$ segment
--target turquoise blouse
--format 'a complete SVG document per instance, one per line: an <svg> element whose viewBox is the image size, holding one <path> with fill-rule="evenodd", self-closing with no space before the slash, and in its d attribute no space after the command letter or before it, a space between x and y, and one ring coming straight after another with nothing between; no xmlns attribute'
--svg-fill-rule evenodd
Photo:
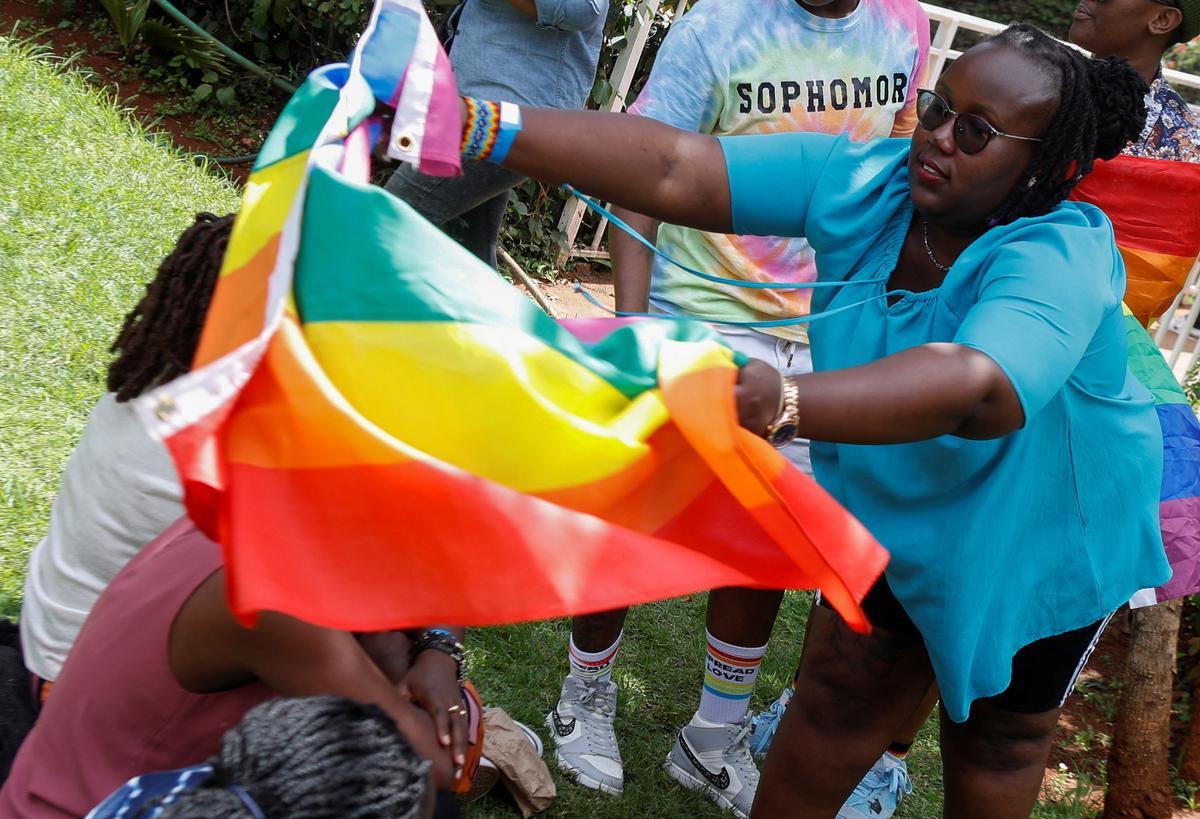
<svg viewBox="0 0 1200 819"><path fill-rule="evenodd" d="M818 133L722 138L731 191L734 228L738 233L806 237L815 249L820 280L845 282L844 286L814 291L813 312L843 309L811 325L814 367L819 371L855 367L928 342L952 342L981 350L1004 370L1019 396L1026 418L1024 428L998 439L977 441L948 436L910 444L878 446L812 443L813 468L820 483L863 522L892 555L886 573L890 586L925 638L947 712L956 722L967 719L972 701L1007 689L1013 654L1030 642L1094 623L1124 604L1135 591L1170 579L1157 521L1163 445L1151 395L1129 372L1121 303L1126 277L1108 218L1093 206L1065 201L1049 213L991 229L965 250L936 290L905 294L889 307L884 293L913 214L906 168L909 140L889 139L862 144Z"/></svg>

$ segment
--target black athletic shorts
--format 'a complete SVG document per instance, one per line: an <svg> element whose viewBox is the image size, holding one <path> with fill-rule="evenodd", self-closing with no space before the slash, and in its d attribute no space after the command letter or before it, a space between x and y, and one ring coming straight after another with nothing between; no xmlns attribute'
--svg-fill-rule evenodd
<svg viewBox="0 0 1200 819"><path fill-rule="evenodd" d="M1038 640L1025 646L1014 656L1011 683L1005 691L985 701L1012 712L1035 714L1061 707L1069 696L1079 675L1090 657L1108 621L1107 617L1082 628ZM889 631L921 639L920 632L890 588L885 577L881 576L862 601L862 607L873 626ZM831 608L822 595L818 595L818 604Z"/></svg>

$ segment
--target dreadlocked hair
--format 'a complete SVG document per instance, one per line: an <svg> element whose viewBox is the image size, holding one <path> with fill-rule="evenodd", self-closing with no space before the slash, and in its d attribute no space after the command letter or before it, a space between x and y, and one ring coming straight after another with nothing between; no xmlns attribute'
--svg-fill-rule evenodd
<svg viewBox="0 0 1200 819"><path fill-rule="evenodd" d="M161 819L254 819L251 810L229 786L237 786L255 803L266 819L407 819L418 816L425 802L429 763L420 757L381 708L330 695L299 699L275 699L249 710L241 723L225 733L220 753L210 761L215 773L198 788L158 799L143 808L143 818L162 808Z"/></svg>
<svg viewBox="0 0 1200 819"><path fill-rule="evenodd" d="M1128 143L1140 136L1146 119L1145 96L1149 89L1143 78L1123 58L1088 59L1031 25L1018 23L985 41L1002 43L1039 62L1060 81L1059 107L1047 129L1043 141L1038 143L1026 173L993 215L992 224L1005 224L1018 218L1045 214L1067 197L1076 184L1091 171L1096 159L1111 159L1121 152Z"/></svg>
<svg viewBox="0 0 1200 819"><path fill-rule="evenodd" d="M207 212L197 214L194 223L183 232L172 251L162 262L154 279L147 285L145 295L125 319L121 331L109 350L118 355L108 368L107 390L116 394L117 402L128 401L152 387L169 381L189 371L231 231L234 215L219 217Z"/></svg>

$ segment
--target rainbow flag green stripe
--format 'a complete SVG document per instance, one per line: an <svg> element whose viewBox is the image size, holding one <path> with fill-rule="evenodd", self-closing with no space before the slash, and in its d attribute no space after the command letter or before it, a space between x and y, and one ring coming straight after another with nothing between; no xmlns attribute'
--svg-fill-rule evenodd
<svg viewBox="0 0 1200 819"><path fill-rule="evenodd" d="M306 228L310 240L303 244L296 265L295 299L302 322L311 325L328 322L446 322L517 328L605 379L624 395L633 397L657 384L658 345L664 340L716 342L719 338L707 325L690 321L642 322L625 326L600 346L592 350L497 275L482 276L476 259L457 245L447 246L438 230L414 213L408 205L377 187L352 187L326 170L317 167L310 176L309 208L322 214L319 219L308 213ZM442 246L439 254L413 254L411 249L436 245ZM385 278L376 274L381 268L394 272ZM351 243L342 240L351 235L362 237Z"/></svg>

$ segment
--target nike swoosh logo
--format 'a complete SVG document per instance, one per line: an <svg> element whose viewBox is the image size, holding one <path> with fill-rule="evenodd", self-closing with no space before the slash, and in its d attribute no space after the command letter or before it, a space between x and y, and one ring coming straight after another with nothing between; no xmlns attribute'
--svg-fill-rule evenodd
<svg viewBox="0 0 1200 819"><path fill-rule="evenodd" d="M570 720L568 724L563 722L556 708L552 712L552 720L555 731L558 736L563 737L569 736L575 730L576 720L573 716Z"/></svg>
<svg viewBox="0 0 1200 819"><path fill-rule="evenodd" d="M730 776L727 768L722 767L719 773L711 771L702 764L695 755L682 732L679 736L679 743L685 755L698 772L716 788L720 790L727 790L730 785Z"/></svg>

